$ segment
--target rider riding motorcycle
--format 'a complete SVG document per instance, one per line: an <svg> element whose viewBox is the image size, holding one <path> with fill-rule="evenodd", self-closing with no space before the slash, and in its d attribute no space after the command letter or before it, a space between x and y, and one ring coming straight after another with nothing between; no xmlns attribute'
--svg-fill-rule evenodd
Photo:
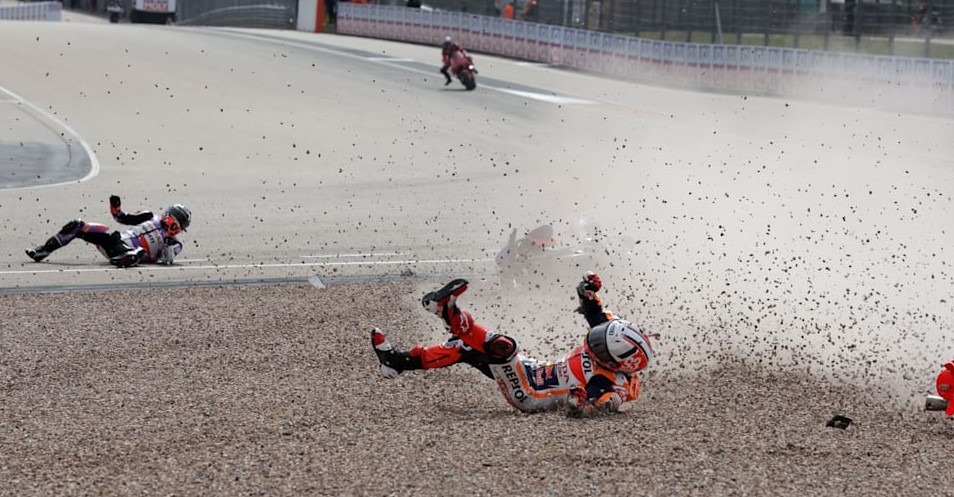
<svg viewBox="0 0 954 497"><path fill-rule="evenodd" d="M636 400L641 392L637 374L651 363L654 353L647 333L638 325L619 319L603 307L602 300L597 294L603 285L598 275L588 272L577 288L580 305L579 311L584 315L590 327L583 344L573 349L566 357L554 363L538 361L521 355L519 346L513 338L497 333L474 321L471 314L457 306L457 298L467 290L467 280L456 279L441 288L424 296L422 303L426 309L442 318L455 338L445 343L423 347L418 346L404 352L395 349L378 328L371 330L372 345L380 362L380 373L387 378L396 378L402 371L445 367L458 363L469 364L496 381L506 400L519 411L534 412L565 408L570 416L583 416L603 412L616 412L624 402Z"/></svg>
<svg viewBox="0 0 954 497"><path fill-rule="evenodd" d="M26 250L26 254L36 262L40 262L56 250L70 243L73 239L78 238L94 245L109 259L110 263L118 267L131 267L143 262L151 262L172 264L176 256L181 252L183 245L176 237L180 232L186 231L191 222L191 210L182 204L175 204L167 208L160 214L144 211L130 214L122 210L120 197L113 194L110 198L110 210L113 217L118 223L135 226L123 232L112 229L105 225L87 222L82 219L76 219L69 222L43 244L35 248Z"/></svg>
<svg viewBox="0 0 954 497"><path fill-rule="evenodd" d="M471 58L464 49L452 40L450 36L446 36L442 45L442 53L443 65L440 71L446 78L445 86L450 84L452 80L451 76L448 70L450 68L453 55L458 52L469 61L472 62Z"/></svg>
<svg viewBox="0 0 954 497"><path fill-rule="evenodd" d="M109 14L109 19L111 23L117 23L122 16L125 12L125 8L122 0L109 0L107 3L107 7L106 9Z"/></svg>

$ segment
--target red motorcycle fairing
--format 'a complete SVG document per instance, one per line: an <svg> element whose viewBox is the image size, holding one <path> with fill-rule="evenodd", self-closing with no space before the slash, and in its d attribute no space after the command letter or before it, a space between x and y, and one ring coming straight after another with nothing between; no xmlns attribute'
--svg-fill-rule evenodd
<svg viewBox="0 0 954 497"><path fill-rule="evenodd" d="M943 364L943 367L936 380L936 387L938 395L948 403L944 413L950 416L954 415L954 361Z"/></svg>

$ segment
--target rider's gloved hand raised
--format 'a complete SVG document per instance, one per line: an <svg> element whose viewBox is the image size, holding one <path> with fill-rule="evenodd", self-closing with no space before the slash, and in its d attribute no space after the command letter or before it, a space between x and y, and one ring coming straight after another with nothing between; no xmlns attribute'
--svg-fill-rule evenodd
<svg viewBox="0 0 954 497"><path fill-rule="evenodd" d="M602 282L600 276L593 272L589 271L584 274L584 275L582 280L577 287L577 292L580 298L592 299L596 292L598 292L602 287Z"/></svg>
<svg viewBox="0 0 954 497"><path fill-rule="evenodd" d="M117 215L121 210L121 200L119 196L115 195L111 195L109 198L110 207L110 211L113 216Z"/></svg>

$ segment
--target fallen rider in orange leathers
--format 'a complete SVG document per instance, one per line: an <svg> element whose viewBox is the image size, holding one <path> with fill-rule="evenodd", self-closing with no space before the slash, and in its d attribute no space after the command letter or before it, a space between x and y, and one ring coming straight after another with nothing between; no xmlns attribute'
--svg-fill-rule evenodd
<svg viewBox="0 0 954 497"><path fill-rule="evenodd" d="M554 363L537 361L520 354L519 344L513 338L490 330L475 321L469 312L458 307L457 298L467 290L468 281L457 278L440 289L425 295L421 303L429 311L442 318L454 338L446 343L397 351L378 328L371 330L372 344L380 362L380 372L387 378L395 378L403 371L445 367L462 362L473 366L496 381L506 400L520 411L535 412L565 408L570 416L584 416L595 413L618 411L623 403L635 400L640 394L640 383L636 374L652 362L654 354L649 338L640 326L620 319L604 308L597 293L602 287L601 279L593 273L587 273L577 289L581 312L586 318L590 327L583 344L573 349L566 357Z"/></svg>

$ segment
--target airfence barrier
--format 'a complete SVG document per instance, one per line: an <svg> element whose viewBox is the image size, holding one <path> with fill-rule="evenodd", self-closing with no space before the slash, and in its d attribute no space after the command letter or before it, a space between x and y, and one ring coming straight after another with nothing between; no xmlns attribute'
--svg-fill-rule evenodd
<svg viewBox="0 0 954 497"><path fill-rule="evenodd" d="M40 21L60 21L62 18L62 3L54 1L40 2L24 3L13 5L6 5L0 6L0 20L17 20Z"/></svg>

